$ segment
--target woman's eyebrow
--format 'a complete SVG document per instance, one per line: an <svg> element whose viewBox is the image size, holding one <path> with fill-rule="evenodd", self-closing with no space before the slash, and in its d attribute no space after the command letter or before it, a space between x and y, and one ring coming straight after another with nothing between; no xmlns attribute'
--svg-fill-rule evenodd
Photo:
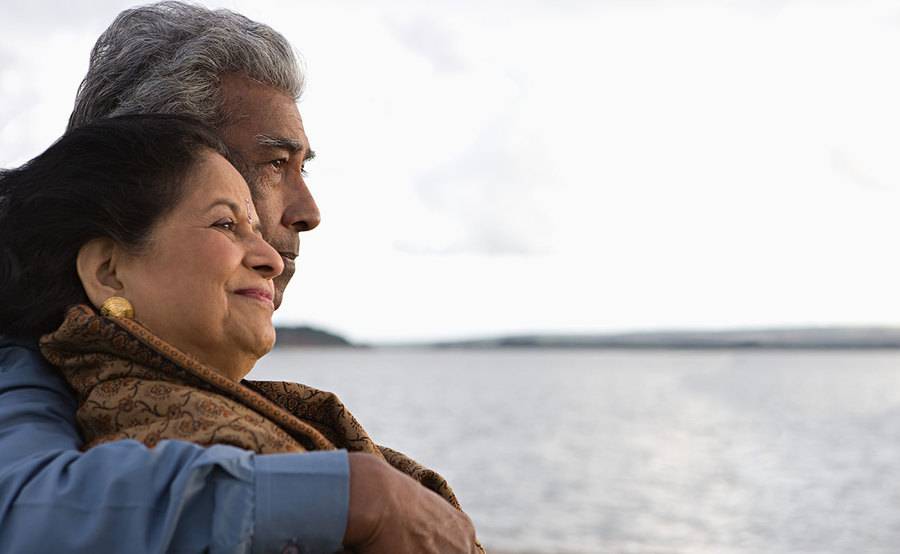
<svg viewBox="0 0 900 554"><path fill-rule="evenodd" d="M239 204L230 199L226 198L220 198L211 202L205 211L209 211L216 207L220 205L224 205L231 209L236 215L240 213L240 208Z"/></svg>
<svg viewBox="0 0 900 554"><path fill-rule="evenodd" d="M231 209L235 216L239 216L242 210L240 205L231 199L224 198L213 200L207 208L207 212L218 206L223 205ZM251 218L249 210L245 215L251 223L251 228L256 232L261 234L262 230L261 224L258 217L254 218Z"/></svg>

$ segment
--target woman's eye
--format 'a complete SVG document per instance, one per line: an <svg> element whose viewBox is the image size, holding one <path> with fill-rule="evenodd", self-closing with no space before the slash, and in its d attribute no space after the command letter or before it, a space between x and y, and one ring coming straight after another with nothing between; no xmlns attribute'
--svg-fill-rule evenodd
<svg viewBox="0 0 900 554"><path fill-rule="evenodd" d="M215 223L214 226L220 228L224 229L228 231L234 231L236 227L236 222L230 219L224 219Z"/></svg>

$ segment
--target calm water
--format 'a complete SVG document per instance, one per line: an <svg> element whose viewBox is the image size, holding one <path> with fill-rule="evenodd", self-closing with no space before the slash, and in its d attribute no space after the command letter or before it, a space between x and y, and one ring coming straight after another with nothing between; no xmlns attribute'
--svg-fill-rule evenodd
<svg viewBox="0 0 900 554"><path fill-rule="evenodd" d="M338 393L378 442L401 450L442 473L451 482L487 548L506 552L621 553L875 553L900 551L900 352L718 352L311 350L278 350L262 361L251 378L296 380Z"/></svg>

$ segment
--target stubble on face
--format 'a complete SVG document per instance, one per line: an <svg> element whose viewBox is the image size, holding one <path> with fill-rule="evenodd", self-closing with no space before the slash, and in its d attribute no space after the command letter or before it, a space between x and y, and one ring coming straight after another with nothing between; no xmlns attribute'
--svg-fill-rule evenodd
<svg viewBox="0 0 900 554"><path fill-rule="evenodd" d="M271 202L261 202L261 198L270 194L274 185L267 176L254 165L241 162L234 164L248 184L254 204L259 215L264 239L281 254L284 265L283 272L272 280L275 286L274 306L277 310L283 300L284 292L295 272L296 266L295 259L299 250L299 237L297 232L290 231L286 232L276 224L272 225L272 217L267 217L262 214L263 210L269 209Z"/></svg>
<svg viewBox="0 0 900 554"><path fill-rule="evenodd" d="M220 129L224 140L234 155L235 165L249 184L260 221L264 238L281 254L285 264L284 271L274 281L276 289L275 302L276 309L280 305L284 291L295 270L295 259L299 249L299 232L315 227L319 221L318 209L300 173L304 162L312 156L295 101L285 93L238 75L223 76L222 85L226 122ZM272 163L282 159L286 160L280 169L274 168ZM279 140L285 147L278 147Z"/></svg>

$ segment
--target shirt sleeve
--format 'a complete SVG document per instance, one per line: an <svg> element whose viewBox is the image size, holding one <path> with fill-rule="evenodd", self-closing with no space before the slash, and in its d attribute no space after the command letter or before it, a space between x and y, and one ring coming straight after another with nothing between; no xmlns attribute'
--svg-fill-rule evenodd
<svg viewBox="0 0 900 554"><path fill-rule="evenodd" d="M296 544L302 552L330 553L340 550L347 519L349 499L349 466L346 451L335 451L298 454L260 455L224 444L206 448L184 441L161 441L153 450L136 441L116 441L83 452L75 421L76 402L66 382L30 347L0 343L0 552L95 552L99 551L248 553L279 552L288 544Z"/></svg>

